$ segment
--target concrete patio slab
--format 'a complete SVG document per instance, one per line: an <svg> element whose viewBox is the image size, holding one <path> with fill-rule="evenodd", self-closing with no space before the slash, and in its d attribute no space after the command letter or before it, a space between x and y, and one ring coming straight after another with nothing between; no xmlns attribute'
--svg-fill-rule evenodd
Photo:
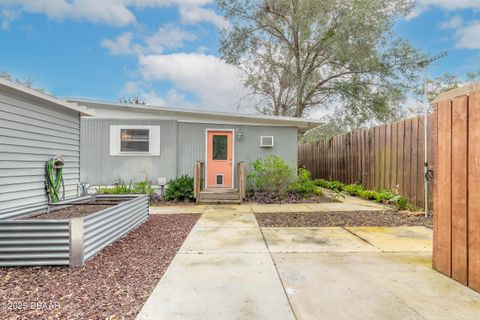
<svg viewBox="0 0 480 320"><path fill-rule="evenodd" d="M180 249L179 253L263 253L268 252L259 228L210 228L194 227L184 243Z"/></svg>
<svg viewBox="0 0 480 320"><path fill-rule="evenodd" d="M426 252L382 253L331 253L274 253L273 257L295 314L298 320L311 319L386 319L390 320L417 319L478 319L480 314L480 294L438 273L431 268L431 254Z"/></svg>
<svg viewBox="0 0 480 320"><path fill-rule="evenodd" d="M422 251L428 252L432 250L432 230L424 227L345 227L351 232L383 251L388 252Z"/></svg>
<svg viewBox="0 0 480 320"><path fill-rule="evenodd" d="M351 196L344 193L344 197L341 197L337 199L339 201L343 203L350 204L355 204L364 206L368 207L377 208L383 210L391 210L391 207L382 204L356 197ZM334 192L328 189L322 188L322 192L327 196L333 198L334 198Z"/></svg>
<svg viewBox="0 0 480 320"><path fill-rule="evenodd" d="M221 320L238 319L293 320L294 317L270 256L268 253L256 254L221 254L208 255L178 254L137 317L138 320L155 319L216 319Z"/></svg>
<svg viewBox="0 0 480 320"><path fill-rule="evenodd" d="M258 223L254 216L251 212L240 212L236 211L230 212L206 211L203 215L201 220L197 223L196 227L212 227L235 228L258 228Z"/></svg>
<svg viewBox="0 0 480 320"><path fill-rule="evenodd" d="M341 202L339 203L320 203L304 204L308 207L313 211L317 212L328 211L381 211L386 209L382 207L372 206L367 206L358 204Z"/></svg>
<svg viewBox="0 0 480 320"><path fill-rule="evenodd" d="M160 206L156 207L154 206L150 207L150 214L200 214L204 212L206 207L205 205L197 205L191 204L193 205L189 205L167 206Z"/></svg>
<svg viewBox="0 0 480 320"><path fill-rule="evenodd" d="M381 252L378 249L362 240L341 227L328 227L326 228L261 228L270 252L339 252L374 251Z"/></svg>
<svg viewBox="0 0 480 320"><path fill-rule="evenodd" d="M306 205L304 204L253 204L252 203L251 208L254 213L286 213L293 212L297 213L304 212L312 212L313 210Z"/></svg>

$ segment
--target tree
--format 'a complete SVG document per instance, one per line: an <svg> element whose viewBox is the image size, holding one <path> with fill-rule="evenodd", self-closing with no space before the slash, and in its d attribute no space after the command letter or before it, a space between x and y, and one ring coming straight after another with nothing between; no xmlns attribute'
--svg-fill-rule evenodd
<svg viewBox="0 0 480 320"><path fill-rule="evenodd" d="M13 82L15 82L21 85L25 86L29 88L32 88L35 82L35 81L33 78L29 77L25 77L21 79L17 78L13 76L8 72L3 70L4 71L0 71L0 78L3 78Z"/></svg>
<svg viewBox="0 0 480 320"><path fill-rule="evenodd" d="M127 104L145 105L146 104L145 100L141 98L138 96L134 96L130 97L121 97L119 100L120 103Z"/></svg>
<svg viewBox="0 0 480 320"><path fill-rule="evenodd" d="M259 100L257 108L261 113L302 117L315 108L323 107L357 123L375 119L394 118L398 115L400 102L404 100L408 85L415 80L417 72L416 62L420 57L419 52L403 39L395 37L391 30L396 18L406 15L410 11L413 4L411 0L353 0L349 1L333 0L262 0L258 1L240 0L216 0L217 4L233 27L223 31L220 43L220 53L224 60L239 67L245 74L245 84Z"/></svg>

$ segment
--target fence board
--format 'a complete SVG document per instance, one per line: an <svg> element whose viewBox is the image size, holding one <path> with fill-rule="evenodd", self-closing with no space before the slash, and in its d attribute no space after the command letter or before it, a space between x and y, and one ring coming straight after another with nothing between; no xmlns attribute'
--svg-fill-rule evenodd
<svg viewBox="0 0 480 320"><path fill-rule="evenodd" d="M436 185L435 192L436 190L435 214L436 212L434 233L436 233L436 240L437 244L433 254L433 264L435 268L446 275L451 276L451 183L451 157L452 153L451 144L451 101L446 101L439 104L437 112L438 112L438 136L437 151L438 153L436 158L438 171L435 178Z"/></svg>
<svg viewBox="0 0 480 320"><path fill-rule="evenodd" d="M469 128L468 139L469 152L468 159L468 264L468 285L475 290L480 291L480 203L480 172L480 93L471 94L469 101L469 115L468 124Z"/></svg>
<svg viewBox="0 0 480 320"><path fill-rule="evenodd" d="M452 110L452 162L451 166L452 174L452 180L451 192L452 199L451 206L452 218L451 216L452 248L452 278L466 285L467 283L467 187L467 158L468 154L467 147L467 128L468 106L468 96L462 96L454 100Z"/></svg>

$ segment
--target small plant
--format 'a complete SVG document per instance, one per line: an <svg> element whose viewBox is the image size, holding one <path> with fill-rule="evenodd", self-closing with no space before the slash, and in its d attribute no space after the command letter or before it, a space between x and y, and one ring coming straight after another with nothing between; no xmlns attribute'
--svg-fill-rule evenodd
<svg viewBox="0 0 480 320"><path fill-rule="evenodd" d="M331 189L332 193L333 191L332 196L335 198L333 199L339 200L340 198L345 199L345 196L344 192L337 189Z"/></svg>
<svg viewBox="0 0 480 320"><path fill-rule="evenodd" d="M308 197L314 195L322 195L322 192L320 188L314 184L314 183L311 179L311 174L308 170L304 168L300 168L298 171L298 175L297 180L289 186L288 190L292 192L300 194L304 197Z"/></svg>
<svg viewBox="0 0 480 320"><path fill-rule="evenodd" d="M375 200L377 195L377 192L372 190L364 190L360 192L359 195L361 198L369 200Z"/></svg>
<svg viewBox="0 0 480 320"><path fill-rule="evenodd" d="M351 184L343 187L343 191L353 196L359 196L360 192L364 191L365 189L365 187L361 185L357 184Z"/></svg>
<svg viewBox="0 0 480 320"><path fill-rule="evenodd" d="M260 158L250 163L252 170L248 175L248 187L250 191L267 192L272 192L282 194L286 192L291 184L295 182L296 178L296 174L295 169L289 166L283 159L276 155L272 155L264 159Z"/></svg>
<svg viewBox="0 0 480 320"><path fill-rule="evenodd" d="M388 201L394 197L394 194L391 192L387 190L383 190L379 192L375 195L375 202L382 203L388 202Z"/></svg>
<svg viewBox="0 0 480 320"><path fill-rule="evenodd" d="M317 179L312 182L316 185L316 186L328 189L331 189L331 183L328 181L324 179Z"/></svg>
<svg viewBox="0 0 480 320"><path fill-rule="evenodd" d="M175 201L192 201L194 198L194 181L193 177L191 177L184 175L174 179L169 182L165 191L165 199Z"/></svg>
<svg viewBox="0 0 480 320"><path fill-rule="evenodd" d="M395 196L389 200L390 202L394 204L398 211L399 210L406 210L408 207L408 200L404 197L400 195L397 195Z"/></svg>

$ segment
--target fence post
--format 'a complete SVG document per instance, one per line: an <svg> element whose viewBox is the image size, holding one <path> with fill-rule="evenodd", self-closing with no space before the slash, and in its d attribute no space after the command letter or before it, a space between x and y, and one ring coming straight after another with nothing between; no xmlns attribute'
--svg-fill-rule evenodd
<svg viewBox="0 0 480 320"><path fill-rule="evenodd" d="M241 201L243 202L244 199L246 195L246 163L242 161L238 163L238 185Z"/></svg>

